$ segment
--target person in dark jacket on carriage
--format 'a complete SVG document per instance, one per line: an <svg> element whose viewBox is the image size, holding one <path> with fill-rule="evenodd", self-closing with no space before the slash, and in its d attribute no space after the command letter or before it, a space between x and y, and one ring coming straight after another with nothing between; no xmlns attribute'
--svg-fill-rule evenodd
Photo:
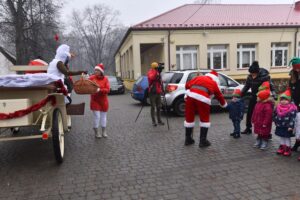
<svg viewBox="0 0 300 200"><path fill-rule="evenodd" d="M258 62L254 61L250 67L249 70L250 75L248 75L245 85L242 90L242 97L244 97L247 93L250 88L251 90L251 97L249 102L247 114L246 119L246 129L240 134L251 134L252 132L252 127L251 120L254 108L257 102L257 94L262 83L266 81L270 82L270 89L273 97L275 96L274 85L273 87L269 73L266 69L262 68L260 68Z"/></svg>
<svg viewBox="0 0 300 200"><path fill-rule="evenodd" d="M241 100L241 90L239 89L235 89L237 90L234 90L232 101L230 102L226 108L229 110L229 117L232 121L234 128L233 134L232 132L230 135L231 137L232 135L235 139L240 138L240 124L243 118L244 112L244 102L242 98Z"/></svg>

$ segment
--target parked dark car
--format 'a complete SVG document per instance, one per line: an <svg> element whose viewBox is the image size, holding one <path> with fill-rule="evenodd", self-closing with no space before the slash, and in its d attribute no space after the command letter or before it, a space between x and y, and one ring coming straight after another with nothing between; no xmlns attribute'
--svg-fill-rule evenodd
<svg viewBox="0 0 300 200"><path fill-rule="evenodd" d="M124 94L125 92L125 87L123 81L120 77L113 76L109 76L106 78L108 78L110 85L110 93L108 94Z"/></svg>

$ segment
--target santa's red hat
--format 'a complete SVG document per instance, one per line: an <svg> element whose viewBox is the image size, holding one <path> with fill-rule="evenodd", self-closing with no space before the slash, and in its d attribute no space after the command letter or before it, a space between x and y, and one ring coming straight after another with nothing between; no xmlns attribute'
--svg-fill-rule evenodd
<svg viewBox="0 0 300 200"><path fill-rule="evenodd" d="M210 77L211 78L219 85L219 80L218 73L214 70L212 70L212 71L206 74L206 76Z"/></svg>
<svg viewBox="0 0 300 200"><path fill-rule="evenodd" d="M271 93L270 90L264 90L260 91L257 95L260 100L263 101L269 98Z"/></svg>
<svg viewBox="0 0 300 200"><path fill-rule="evenodd" d="M101 64L96 65L94 69L95 70L100 70L103 74L104 72L104 67L103 63L99 63Z"/></svg>

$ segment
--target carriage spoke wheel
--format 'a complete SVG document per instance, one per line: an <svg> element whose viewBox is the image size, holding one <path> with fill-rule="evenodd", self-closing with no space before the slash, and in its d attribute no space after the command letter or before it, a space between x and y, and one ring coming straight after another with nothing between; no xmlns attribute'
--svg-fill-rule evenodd
<svg viewBox="0 0 300 200"><path fill-rule="evenodd" d="M55 158L58 163L62 163L63 162L64 154L64 130L62 116L60 110L56 108L53 113L52 132L52 137L54 152Z"/></svg>

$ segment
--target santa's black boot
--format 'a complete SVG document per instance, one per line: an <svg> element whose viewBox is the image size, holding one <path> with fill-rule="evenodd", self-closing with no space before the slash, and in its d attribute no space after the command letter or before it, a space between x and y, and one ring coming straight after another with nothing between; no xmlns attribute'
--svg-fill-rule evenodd
<svg viewBox="0 0 300 200"><path fill-rule="evenodd" d="M293 147L292 146L292 151L297 151L300 146L300 140L298 139L296 139L296 141Z"/></svg>
<svg viewBox="0 0 300 200"><path fill-rule="evenodd" d="M194 139L192 138L193 128L185 128L186 132L185 141L185 146L191 145L195 143Z"/></svg>
<svg viewBox="0 0 300 200"><path fill-rule="evenodd" d="M211 144L207 139L208 128L204 127L201 127L200 132L200 138L199 147L201 148L210 146Z"/></svg>

